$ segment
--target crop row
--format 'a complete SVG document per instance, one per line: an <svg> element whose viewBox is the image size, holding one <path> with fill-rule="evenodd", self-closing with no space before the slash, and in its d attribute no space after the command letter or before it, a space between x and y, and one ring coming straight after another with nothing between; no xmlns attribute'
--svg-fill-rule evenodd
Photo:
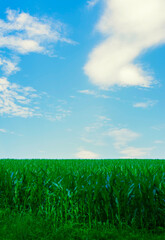
<svg viewBox="0 0 165 240"><path fill-rule="evenodd" d="M86 161L78 160L23 160L0 160L0 209L6 209L13 212L27 212L45 217L45 221L52 221L55 227L69 222L90 224L88 227L97 226L98 222L109 225L121 226L125 224L133 227L151 229L157 227L165 227L165 165L164 161L156 160L155 161L137 160L132 161L124 160L120 161L104 160L90 160Z"/></svg>

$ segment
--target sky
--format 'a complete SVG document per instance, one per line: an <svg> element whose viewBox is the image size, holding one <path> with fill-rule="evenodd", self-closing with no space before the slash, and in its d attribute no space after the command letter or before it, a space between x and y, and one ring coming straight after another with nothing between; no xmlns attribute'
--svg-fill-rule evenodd
<svg viewBox="0 0 165 240"><path fill-rule="evenodd" d="M29 158L56 159L105 159L132 158L165 159L165 65L164 61L165 55L165 0L81 0L77 1L73 0L29 0L25 1L17 0L0 0L0 148L0 158L8 158L25 159Z"/></svg>

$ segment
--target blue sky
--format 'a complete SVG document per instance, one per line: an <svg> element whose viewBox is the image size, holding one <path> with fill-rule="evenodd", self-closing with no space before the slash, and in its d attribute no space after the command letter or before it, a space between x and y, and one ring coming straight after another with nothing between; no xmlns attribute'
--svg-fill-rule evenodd
<svg viewBox="0 0 165 240"><path fill-rule="evenodd" d="M164 62L165 50L165 18L164 14L165 4L164 0L99 0L83 1L67 0L55 1L51 0L43 1L34 0L20 1L3 0L1 4L0 13L0 158L102 158L165 158L165 94L164 78L165 74Z"/></svg>

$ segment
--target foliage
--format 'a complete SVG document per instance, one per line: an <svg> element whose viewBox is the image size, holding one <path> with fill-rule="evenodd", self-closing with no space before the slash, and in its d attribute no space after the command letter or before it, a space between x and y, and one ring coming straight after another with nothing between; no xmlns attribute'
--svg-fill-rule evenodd
<svg viewBox="0 0 165 240"><path fill-rule="evenodd" d="M16 214L27 214L39 218L44 219L45 224L50 225L55 229L62 227L64 224L73 226L75 224L86 226L89 228L97 231L99 226L106 226L108 230L112 226L119 230L127 228L139 230L158 231L158 229L165 229L165 160L126 160L122 159L118 160L17 160L7 159L0 161L0 200L1 218L2 214L7 216Z"/></svg>

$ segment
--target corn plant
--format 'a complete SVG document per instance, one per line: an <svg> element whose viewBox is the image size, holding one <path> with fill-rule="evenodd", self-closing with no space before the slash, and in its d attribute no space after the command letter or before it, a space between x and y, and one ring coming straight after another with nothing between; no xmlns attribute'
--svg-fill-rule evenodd
<svg viewBox="0 0 165 240"><path fill-rule="evenodd" d="M0 161L0 209L13 212L34 214L36 216L42 216L47 221L51 221L54 227L69 223L87 224L91 228L95 227L100 223L108 226L113 225L122 228L125 224L138 229L145 228L150 229L158 227L165 228L165 160L159 160L92 160L15 160L9 159Z"/></svg>

